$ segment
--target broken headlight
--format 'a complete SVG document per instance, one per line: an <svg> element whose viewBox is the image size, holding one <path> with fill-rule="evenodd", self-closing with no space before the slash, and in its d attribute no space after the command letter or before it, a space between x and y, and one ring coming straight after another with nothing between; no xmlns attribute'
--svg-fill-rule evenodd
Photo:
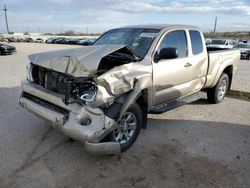
<svg viewBox="0 0 250 188"><path fill-rule="evenodd" d="M76 103L85 104L93 102L96 100L97 90L97 86L95 82L91 81L79 81L81 82L75 81L70 81L68 84L66 93L65 98L63 101L65 104L74 103Z"/></svg>
<svg viewBox="0 0 250 188"><path fill-rule="evenodd" d="M95 83L93 82L89 82L91 83L85 83L81 85L80 86L80 99L85 102L94 102L96 98L97 91L97 87Z"/></svg>
<svg viewBox="0 0 250 188"><path fill-rule="evenodd" d="M33 66L30 62L26 67L26 79L32 82L33 82L33 78L32 74Z"/></svg>

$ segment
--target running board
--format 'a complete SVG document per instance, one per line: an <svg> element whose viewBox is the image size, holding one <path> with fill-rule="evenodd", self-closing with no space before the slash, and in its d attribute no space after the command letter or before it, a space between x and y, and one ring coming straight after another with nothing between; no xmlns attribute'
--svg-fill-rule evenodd
<svg viewBox="0 0 250 188"><path fill-rule="evenodd" d="M200 93L196 93L192 94L188 96L175 100L165 103L158 105L154 107L153 108L149 113L152 114L160 114L173 109L189 103L191 103L200 99L202 97L198 94Z"/></svg>

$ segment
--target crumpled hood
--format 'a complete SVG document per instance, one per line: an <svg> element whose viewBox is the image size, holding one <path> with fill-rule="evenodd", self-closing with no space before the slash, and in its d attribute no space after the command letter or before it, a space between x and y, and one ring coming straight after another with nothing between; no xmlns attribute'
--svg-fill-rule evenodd
<svg viewBox="0 0 250 188"><path fill-rule="evenodd" d="M92 46L89 46L77 48L61 50L49 52L33 54L28 56L31 62L36 65L71 75L75 77L83 77L88 76L96 72L100 62L102 58L114 52L123 48L127 48L126 45L96 45Z"/></svg>

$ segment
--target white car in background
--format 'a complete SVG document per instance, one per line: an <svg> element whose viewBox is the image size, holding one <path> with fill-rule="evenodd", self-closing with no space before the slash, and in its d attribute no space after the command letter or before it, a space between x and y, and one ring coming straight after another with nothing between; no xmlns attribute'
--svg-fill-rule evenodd
<svg viewBox="0 0 250 188"><path fill-rule="evenodd" d="M245 59L250 60L250 43L239 43L239 44L235 46L235 48L240 50L241 54L241 59Z"/></svg>
<svg viewBox="0 0 250 188"><path fill-rule="evenodd" d="M230 49L234 47L233 42L234 44L234 41L229 39L212 39L208 45L207 46L207 47L212 48L217 48L226 49Z"/></svg>
<svg viewBox="0 0 250 188"><path fill-rule="evenodd" d="M37 43L43 43L44 41L42 38L38 38L34 41Z"/></svg>

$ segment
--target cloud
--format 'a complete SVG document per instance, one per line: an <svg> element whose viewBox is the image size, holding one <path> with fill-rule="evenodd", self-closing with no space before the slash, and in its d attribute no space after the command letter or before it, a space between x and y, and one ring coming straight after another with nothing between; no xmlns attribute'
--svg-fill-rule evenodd
<svg viewBox="0 0 250 188"><path fill-rule="evenodd" d="M164 23L168 22L172 23L191 24L206 28L206 25L212 24L216 13L219 18L224 17L232 18L232 23L236 23L239 20L245 22L246 27L250 29L248 22L250 14L250 1L240 0L186 0L180 0L176 1L172 0L93 0L89 1L75 0L44 0L40 1L28 0L0 0L0 8L5 3L7 4L10 27L15 31L25 31L28 27L31 31L35 31L39 30L47 32L60 32L60 28L62 27L66 30L72 29L78 31L83 31L83 28L88 27L90 32L101 32L110 28L126 25L153 23ZM0 32L4 32L6 31L4 22L0 21ZM4 12L0 10L0 20L5 20L4 19ZM237 28L237 24L231 25L224 27L228 27ZM244 28L242 26L238 24L238 28Z"/></svg>
<svg viewBox="0 0 250 188"><path fill-rule="evenodd" d="M183 14L192 13L200 13L198 14L205 13L215 13L243 15L250 15L250 5L249 5L243 1L222 0L210 0L206 2L201 0L189 1L181 0L177 2L178 1L171 1L167 4L168 3L163 4L151 3L151 1L140 0L138 1L127 1L123 0L125 1L113 1L113 4L109 6L109 8L115 10L123 12L132 13L179 13Z"/></svg>
<svg viewBox="0 0 250 188"><path fill-rule="evenodd" d="M49 0L49 2L57 4L62 4L63 5L68 4L73 2L70 0Z"/></svg>

